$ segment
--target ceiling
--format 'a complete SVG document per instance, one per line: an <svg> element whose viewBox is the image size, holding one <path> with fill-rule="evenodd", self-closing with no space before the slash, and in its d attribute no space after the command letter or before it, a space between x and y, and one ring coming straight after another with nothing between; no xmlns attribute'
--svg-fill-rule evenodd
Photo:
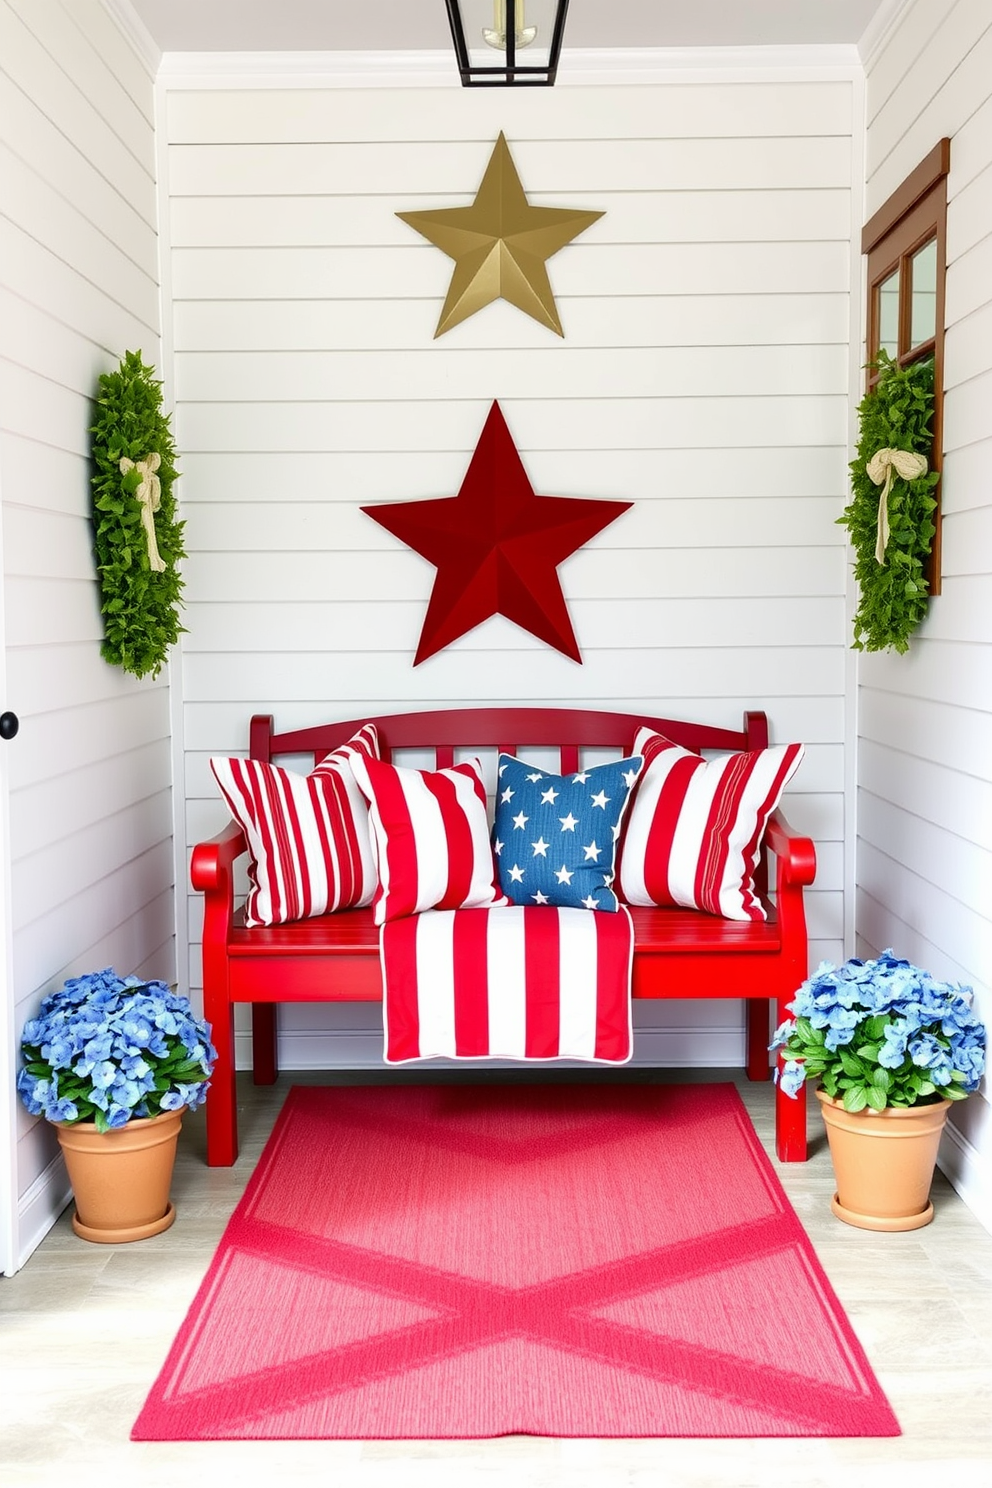
<svg viewBox="0 0 992 1488"><path fill-rule="evenodd" d="M260 51L377 51L438 50L451 46L444 0L130 0L131 6L161 52ZM570 0L564 48L654 48L765 45L858 44L878 11L890 9L893 0L691 0Z"/></svg>

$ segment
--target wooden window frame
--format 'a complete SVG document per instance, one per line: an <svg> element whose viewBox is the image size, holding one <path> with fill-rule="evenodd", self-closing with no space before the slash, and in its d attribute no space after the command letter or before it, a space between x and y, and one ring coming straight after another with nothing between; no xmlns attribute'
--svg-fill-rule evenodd
<svg viewBox="0 0 992 1488"><path fill-rule="evenodd" d="M876 358L880 343L879 287L897 272L899 276L899 316L897 345L899 365L905 366L932 356L934 364L934 406L930 468L941 473L943 449L943 399L946 250L947 180L950 164L950 139L943 138L863 227L861 249L867 260L867 284L868 304L866 345L868 365ZM935 336L915 345L911 345L911 318L910 267L913 256L930 241L936 242ZM941 566L941 526L940 481L933 490L938 502L934 515L935 530L927 572L930 595L940 594ZM865 390L870 390L876 378L868 366Z"/></svg>

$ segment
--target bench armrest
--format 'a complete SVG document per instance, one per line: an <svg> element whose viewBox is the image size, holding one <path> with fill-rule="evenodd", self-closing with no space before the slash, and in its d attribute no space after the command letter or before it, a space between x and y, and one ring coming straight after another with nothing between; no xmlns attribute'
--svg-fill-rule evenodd
<svg viewBox="0 0 992 1488"><path fill-rule="evenodd" d="M207 841L195 845L192 854L190 874L193 887L206 893L221 891L226 893L232 880L231 869L238 857L247 850L247 842L242 828L232 821L223 831Z"/></svg>
<svg viewBox="0 0 992 1488"><path fill-rule="evenodd" d="M816 870L816 857L812 840L795 832L780 810L776 809L768 820L765 837L766 843L777 859L777 876L779 883L788 883L803 886L813 883Z"/></svg>

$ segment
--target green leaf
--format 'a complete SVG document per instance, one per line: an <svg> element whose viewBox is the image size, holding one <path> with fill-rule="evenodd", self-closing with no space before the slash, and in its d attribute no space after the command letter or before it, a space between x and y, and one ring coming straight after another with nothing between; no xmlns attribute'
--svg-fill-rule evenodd
<svg viewBox="0 0 992 1488"><path fill-rule="evenodd" d="M844 1109L850 1112L855 1113L864 1109L868 1103L869 1098L868 1091L869 1087L862 1084L850 1087L844 1094L843 1103Z"/></svg>
<svg viewBox="0 0 992 1488"><path fill-rule="evenodd" d="M886 1092L873 1083L866 1088L867 1104L875 1110L880 1111L886 1109Z"/></svg>

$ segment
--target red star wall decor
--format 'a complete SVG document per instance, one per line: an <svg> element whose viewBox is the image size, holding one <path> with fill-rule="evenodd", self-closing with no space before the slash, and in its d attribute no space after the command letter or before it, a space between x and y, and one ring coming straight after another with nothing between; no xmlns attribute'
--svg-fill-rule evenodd
<svg viewBox="0 0 992 1488"><path fill-rule="evenodd" d="M498 612L577 662L581 661L556 567L629 508L632 502L535 495L498 404L494 401L457 497L363 506L364 512L435 566L437 571L414 663L418 665Z"/></svg>

